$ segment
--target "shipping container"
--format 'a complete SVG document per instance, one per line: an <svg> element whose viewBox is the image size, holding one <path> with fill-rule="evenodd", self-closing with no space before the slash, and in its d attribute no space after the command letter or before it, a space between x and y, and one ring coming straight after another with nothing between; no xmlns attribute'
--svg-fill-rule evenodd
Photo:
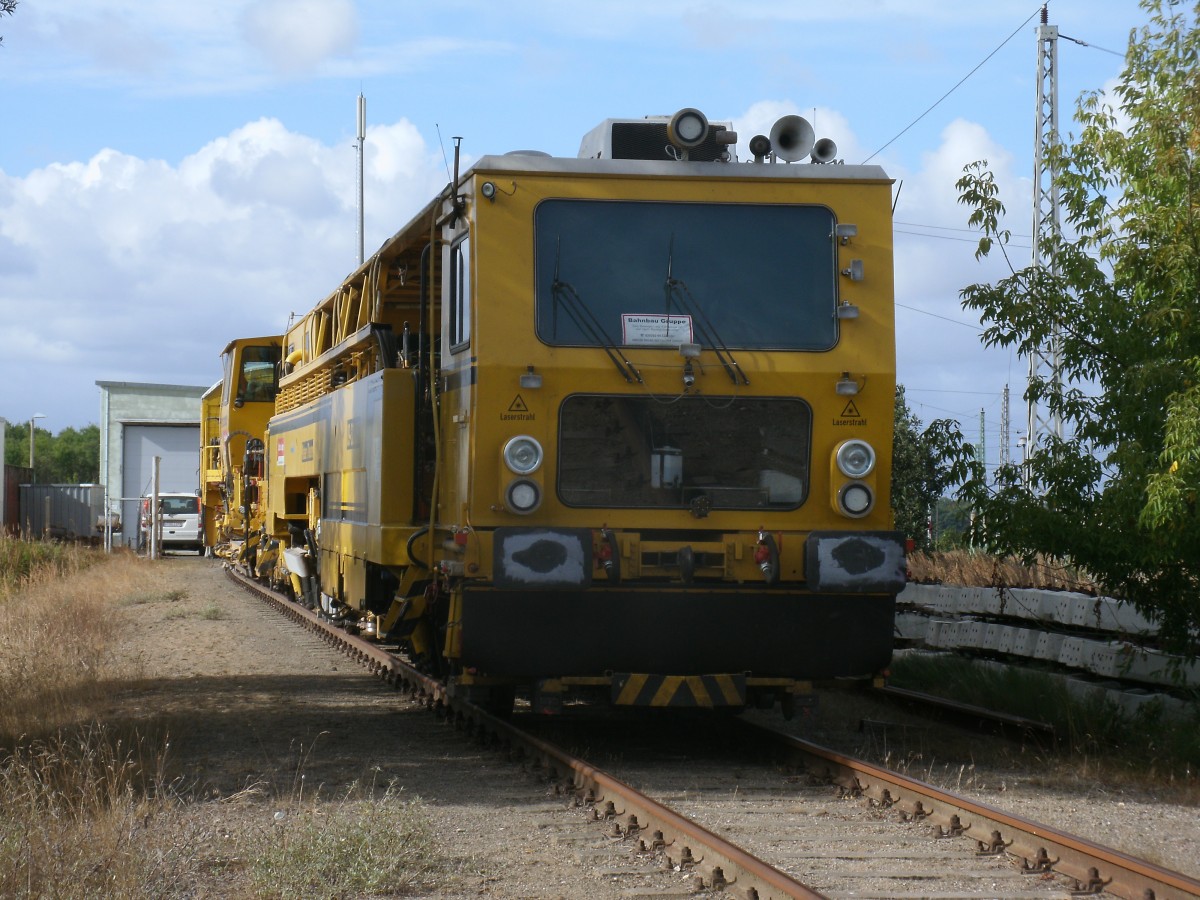
<svg viewBox="0 0 1200 900"><path fill-rule="evenodd" d="M20 489L20 531L32 537L46 537L59 539L86 540L99 539L103 534L104 511L104 487L97 484L21 484Z"/></svg>
<svg viewBox="0 0 1200 900"><path fill-rule="evenodd" d="M32 479L33 470L25 466L3 465L4 476L2 488L4 492L3 502L0 506L3 510L3 520L0 524L0 531L11 535L19 532L21 520L20 513L20 485L27 483Z"/></svg>

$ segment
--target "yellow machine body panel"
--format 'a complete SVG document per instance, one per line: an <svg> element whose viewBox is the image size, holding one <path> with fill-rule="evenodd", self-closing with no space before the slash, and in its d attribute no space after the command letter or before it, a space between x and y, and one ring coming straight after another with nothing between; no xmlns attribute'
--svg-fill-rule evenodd
<svg viewBox="0 0 1200 900"><path fill-rule="evenodd" d="M205 528L207 546L217 555L234 558L244 545L261 531L266 511L266 486L263 465L264 434L274 410L279 378L282 339L279 335L234 339L221 353L223 380L204 396L203 439L201 468L204 473Z"/></svg>
<svg viewBox="0 0 1200 900"><path fill-rule="evenodd" d="M618 513L624 505L572 504L556 495L555 486L566 480L560 442L577 428L576 440L600 446L626 440L620 451L642 475L651 473L653 448L628 439L632 430L590 426L585 414L568 426L559 416L567 397L597 392L667 404L693 398L716 405L752 398L801 398L810 408L811 460L803 505L797 509L730 509L721 513L721 530L816 530L845 527L847 520L837 509L836 496L846 479L829 465L840 443L857 438L869 440L877 453L873 473L890 473L895 376L890 179L836 178L839 167L806 167L825 177L810 179L768 175L772 167L742 166L747 178L725 172L667 179L657 175L587 178L569 172L518 175L488 168L487 157L475 166L467 191L469 216L443 231L443 243L451 248L467 234L472 268L469 342L445 341L442 359L443 523L479 529L524 523L527 518L503 508L504 489L513 476L501 460L504 442L523 434L536 438L547 451L542 469L530 476L544 488L536 514L539 525L596 527L598 518L616 528L619 518L637 518L637 529L678 529L699 525L685 504ZM827 314L838 329L828 351L730 350L748 384L734 382L710 349L703 349L692 364L693 386L684 389L685 360L675 346L620 346L618 356L631 362L643 380L629 383L604 349L548 345L537 333L529 297L535 282L534 220L540 205L552 200L604 203L721 204L768 207L806 205L828 212L831 228L828 237L838 276ZM645 302L628 307L627 327L638 327L635 316L664 317L663 294L671 262L671 234L662 234L655 309ZM856 528L890 529L890 477L865 476L873 490L872 511L855 521ZM843 243L832 235L832 225L856 224L857 234ZM489 181L498 185L493 202L481 199L478 188ZM857 259L864 275L861 281L839 274ZM443 295L451 293L452 264L443 268ZM522 376L541 376L538 388L522 388ZM854 318L836 318L842 304L858 313ZM764 464L760 480L769 484L774 470ZM447 303L443 308L443 332L450 328ZM737 430L715 437L737 442ZM769 418L753 426L770 429ZM587 454L577 464L595 462Z"/></svg>
<svg viewBox="0 0 1200 900"><path fill-rule="evenodd" d="M201 397L201 426L200 475L204 538L205 547L211 550L217 542L219 520L224 515L223 496L224 473L220 443L220 416L221 382L217 382Z"/></svg>

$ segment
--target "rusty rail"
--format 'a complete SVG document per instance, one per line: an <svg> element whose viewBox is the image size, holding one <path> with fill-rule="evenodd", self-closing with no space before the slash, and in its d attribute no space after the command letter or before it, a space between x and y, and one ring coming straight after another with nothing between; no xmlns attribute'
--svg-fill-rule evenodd
<svg viewBox="0 0 1200 900"><path fill-rule="evenodd" d="M468 719L477 731L487 732L496 740L533 756L538 765L574 792L578 802L592 806L598 819L608 819L623 839L636 840L645 852L662 852L679 871L693 871L701 882L696 887L723 889L750 900L768 900L772 898L821 898L825 896L740 848L596 768L452 695L445 685L417 671L395 655L369 641L346 633L311 611L280 596L229 568L229 577L250 592L275 605L288 616L305 625L391 684L402 682L427 701Z"/></svg>
<svg viewBox="0 0 1200 900"><path fill-rule="evenodd" d="M780 743L801 758L807 769L840 784L847 784L880 805L892 807L909 820L924 820L947 836L953 834L975 838L980 855L1005 854L1021 862L1022 870L1033 875L1053 870L1074 880L1079 894L1107 893L1132 900L1200 897L1200 881L1093 842L940 789L920 781L835 752L763 726L744 723L762 734L764 739Z"/></svg>
<svg viewBox="0 0 1200 900"><path fill-rule="evenodd" d="M971 719L993 725L999 730L1013 731L1053 743L1057 741L1054 726L1041 721L988 709L983 707L908 689L887 685L873 689L874 691L892 701L935 710L959 719Z"/></svg>

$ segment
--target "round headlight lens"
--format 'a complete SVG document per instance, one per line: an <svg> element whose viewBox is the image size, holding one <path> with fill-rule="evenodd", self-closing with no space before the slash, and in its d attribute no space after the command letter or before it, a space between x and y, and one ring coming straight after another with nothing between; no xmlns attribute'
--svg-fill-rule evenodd
<svg viewBox="0 0 1200 900"><path fill-rule="evenodd" d="M668 140L673 143L686 148L698 147L707 136L709 125L708 120L701 111L693 108L686 108L679 111L673 116L668 124Z"/></svg>
<svg viewBox="0 0 1200 900"><path fill-rule="evenodd" d="M839 504L843 512L848 516L856 518L867 515L873 507L873 494L867 485L855 482L845 485L839 492Z"/></svg>
<svg viewBox="0 0 1200 900"><path fill-rule="evenodd" d="M535 482L525 479L520 479L511 483L508 487L505 494L506 505L511 512L525 514L532 512L540 505L541 493L539 486Z"/></svg>
<svg viewBox="0 0 1200 900"><path fill-rule="evenodd" d="M543 459L543 451L539 441L529 436L522 435L510 439L505 445L503 451L503 457L507 466L516 474L525 475L532 473L538 469Z"/></svg>
<svg viewBox="0 0 1200 900"><path fill-rule="evenodd" d="M836 462L839 469L846 476L852 478L862 478L871 472L875 463L875 453L871 445L864 441L855 439L844 442L838 449L836 455Z"/></svg>

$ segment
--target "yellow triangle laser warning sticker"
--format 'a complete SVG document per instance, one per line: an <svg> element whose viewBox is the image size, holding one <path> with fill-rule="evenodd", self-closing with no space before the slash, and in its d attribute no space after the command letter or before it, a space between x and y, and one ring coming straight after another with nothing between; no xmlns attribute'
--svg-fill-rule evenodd
<svg viewBox="0 0 1200 900"><path fill-rule="evenodd" d="M853 400L849 400L841 414L841 418L862 418L861 414L857 408Z"/></svg>
<svg viewBox="0 0 1200 900"><path fill-rule="evenodd" d="M527 412L528 408L520 395L517 395L508 408L508 412Z"/></svg>

